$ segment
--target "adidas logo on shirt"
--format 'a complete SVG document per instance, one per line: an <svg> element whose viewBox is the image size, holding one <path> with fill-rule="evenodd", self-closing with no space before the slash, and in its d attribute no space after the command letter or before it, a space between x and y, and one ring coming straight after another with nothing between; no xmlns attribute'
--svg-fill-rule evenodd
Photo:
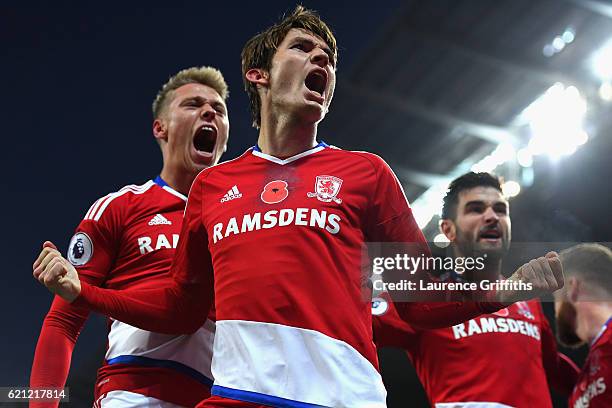
<svg viewBox="0 0 612 408"><path fill-rule="evenodd" d="M242 193L240 193L237 187L237 185L235 185L221 198L220 202L222 203L236 199L242 197Z"/></svg>
<svg viewBox="0 0 612 408"><path fill-rule="evenodd" d="M172 222L170 221L162 215L160 214L156 214L148 223L149 226L160 225L172 225Z"/></svg>

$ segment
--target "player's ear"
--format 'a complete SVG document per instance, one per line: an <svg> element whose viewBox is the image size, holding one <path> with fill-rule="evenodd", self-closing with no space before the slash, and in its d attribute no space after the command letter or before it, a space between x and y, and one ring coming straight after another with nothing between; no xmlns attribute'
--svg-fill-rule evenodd
<svg viewBox="0 0 612 408"><path fill-rule="evenodd" d="M453 242L455 240L456 236L456 229L455 225L453 221L449 219L442 219L439 226L441 232L447 237L449 241Z"/></svg>
<svg viewBox="0 0 612 408"><path fill-rule="evenodd" d="M581 295L582 288L579 281L577 280L575 276L573 276L568 278L565 284L567 288L566 291L567 291L567 295L570 301L572 302L576 302L579 296L580 293Z"/></svg>
<svg viewBox="0 0 612 408"><path fill-rule="evenodd" d="M168 135L167 126L163 120L159 118L158 118L154 120L152 128L153 128L153 134L155 138L156 138L158 142L162 140L163 140L167 141Z"/></svg>
<svg viewBox="0 0 612 408"><path fill-rule="evenodd" d="M265 70L256 68L250 68L245 74L245 78L250 82L255 85L268 86L269 84L269 74Z"/></svg>

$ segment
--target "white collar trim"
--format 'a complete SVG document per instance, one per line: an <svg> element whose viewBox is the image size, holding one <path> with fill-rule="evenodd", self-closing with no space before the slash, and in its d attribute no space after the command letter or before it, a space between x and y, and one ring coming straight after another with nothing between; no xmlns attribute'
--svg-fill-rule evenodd
<svg viewBox="0 0 612 408"><path fill-rule="evenodd" d="M285 165L295 161L301 158L318 152L326 148L324 146L317 146L313 148L303 152L291 157L285 159L281 159L264 153L254 149L252 150L252 154L256 156L275 163L281 165Z"/></svg>
<svg viewBox="0 0 612 408"><path fill-rule="evenodd" d="M162 187L162 188L171 194L182 199L183 201L187 201L187 197L181 193L171 188L170 186L166 185Z"/></svg>

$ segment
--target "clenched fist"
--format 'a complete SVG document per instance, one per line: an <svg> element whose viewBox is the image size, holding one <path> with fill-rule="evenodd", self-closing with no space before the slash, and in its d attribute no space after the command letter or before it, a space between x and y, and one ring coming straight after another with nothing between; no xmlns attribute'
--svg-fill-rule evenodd
<svg viewBox="0 0 612 408"><path fill-rule="evenodd" d="M52 292L70 303L77 298L81 291L81 286L77 271L71 263L62 256L53 243L46 241L41 252L33 265L33 275L39 282L47 287Z"/></svg>
<svg viewBox="0 0 612 408"><path fill-rule="evenodd" d="M564 286L563 268L559 257L556 252L549 252L545 256L534 259L520 267L508 280L516 282L520 281L532 285L532 290L527 291L511 290L507 290L499 291L497 295L500 302L508 305L514 302L528 300L551 294Z"/></svg>

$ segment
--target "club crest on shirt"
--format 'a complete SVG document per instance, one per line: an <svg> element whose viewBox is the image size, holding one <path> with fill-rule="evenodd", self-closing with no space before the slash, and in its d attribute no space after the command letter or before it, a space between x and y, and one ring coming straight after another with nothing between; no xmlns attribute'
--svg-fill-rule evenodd
<svg viewBox="0 0 612 408"><path fill-rule="evenodd" d="M535 317L531 311L528 304L524 301L520 301L516 303L518 308L518 313L531 320L535 320Z"/></svg>
<svg viewBox="0 0 612 408"><path fill-rule="evenodd" d="M588 358L589 366L589 375L593 376L594 375L599 371L600 367L600 351L598 350L594 350Z"/></svg>
<svg viewBox="0 0 612 408"><path fill-rule="evenodd" d="M93 253L93 245L91 240L88 235L82 232L77 232L72 238L70 242L67 255L69 262L75 266L80 266L86 264L90 260Z"/></svg>
<svg viewBox="0 0 612 408"><path fill-rule="evenodd" d="M338 198L337 197L341 187L343 180L337 177L328 175L321 175L316 177L315 184L315 192L308 192L307 195L309 198L316 197L319 201L326 202L330 202L332 201L338 204L342 203L342 199Z"/></svg>

